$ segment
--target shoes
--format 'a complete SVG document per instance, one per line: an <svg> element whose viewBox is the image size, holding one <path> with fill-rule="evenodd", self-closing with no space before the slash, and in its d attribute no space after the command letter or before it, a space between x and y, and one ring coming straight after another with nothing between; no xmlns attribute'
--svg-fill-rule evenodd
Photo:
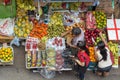
<svg viewBox="0 0 120 80"><path fill-rule="evenodd" d="M75 75L79 80L79 74L77 73Z"/></svg>
<svg viewBox="0 0 120 80"><path fill-rule="evenodd" d="M96 70L92 70L93 74L97 73L96 72Z"/></svg>
<svg viewBox="0 0 120 80"><path fill-rule="evenodd" d="M85 78L83 79L78 79L81 80L85 80Z"/></svg>

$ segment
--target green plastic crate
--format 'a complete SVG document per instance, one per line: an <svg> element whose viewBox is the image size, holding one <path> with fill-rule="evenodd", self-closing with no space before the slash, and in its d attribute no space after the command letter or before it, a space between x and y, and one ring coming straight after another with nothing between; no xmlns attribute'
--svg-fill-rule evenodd
<svg viewBox="0 0 120 80"><path fill-rule="evenodd" d="M12 4L10 5L4 6L6 5L0 4L0 18L6 18L11 17L12 18L16 16L16 1L14 0L12 0Z"/></svg>

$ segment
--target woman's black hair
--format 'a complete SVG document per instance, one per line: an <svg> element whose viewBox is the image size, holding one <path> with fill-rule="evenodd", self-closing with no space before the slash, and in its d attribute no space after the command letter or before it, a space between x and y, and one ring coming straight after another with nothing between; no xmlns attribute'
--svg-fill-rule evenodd
<svg viewBox="0 0 120 80"><path fill-rule="evenodd" d="M101 54L103 58L101 59L106 60L107 60L107 48L106 50L105 45L103 41L99 41L97 45L99 50L100 50L100 54Z"/></svg>
<svg viewBox="0 0 120 80"><path fill-rule="evenodd" d="M85 51L89 57L89 51L87 47L86 48L86 43L83 41L78 41L77 46L78 47L83 50L85 50Z"/></svg>
<svg viewBox="0 0 120 80"><path fill-rule="evenodd" d="M77 36L77 35L81 34L81 29L78 27L73 27L72 32L72 34Z"/></svg>

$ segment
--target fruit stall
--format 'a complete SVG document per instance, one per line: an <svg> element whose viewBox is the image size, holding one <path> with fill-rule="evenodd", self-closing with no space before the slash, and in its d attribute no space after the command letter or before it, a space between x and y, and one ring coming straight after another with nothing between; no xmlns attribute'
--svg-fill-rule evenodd
<svg viewBox="0 0 120 80"><path fill-rule="evenodd" d="M116 19L112 18L106 9L103 9L107 6L100 6L104 4L100 0L100 4L99 4L93 0L15 0L4 0L8 2L0 1L0 6L1 6L8 9L10 14L2 15L0 12L0 43L10 43L10 46L1 46L0 49L0 64L13 64L14 62L14 50L12 46L13 44L18 46L19 48L20 44L20 40L24 42L25 52L25 61L26 69L38 70L38 72L40 72L43 76L43 72L45 72L54 71L54 73L52 72L55 76L55 70L56 71L63 71L63 70L67 71L72 70L72 62L71 58L67 57L72 53L69 50L69 48L66 43L66 38L69 36L62 37L61 34L68 31L73 29L75 27L80 27L84 32L86 43L88 47L90 54L90 60L91 62L89 66L89 69L94 69L97 60L95 58L95 52L94 48L100 40L104 40L102 38L107 42L109 49L113 52L115 64L114 62L113 66L114 68L118 68L119 57L120 53L120 31L120 26L119 28L120 19ZM110 2L109 0L109 6L108 7L113 9L111 0ZM103 2L107 4L107 0ZM46 77L45 74L44 77Z"/></svg>

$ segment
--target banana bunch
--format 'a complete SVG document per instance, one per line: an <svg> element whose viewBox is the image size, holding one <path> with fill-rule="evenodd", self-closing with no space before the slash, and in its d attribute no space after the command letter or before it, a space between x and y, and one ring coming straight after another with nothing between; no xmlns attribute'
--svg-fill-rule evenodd
<svg viewBox="0 0 120 80"><path fill-rule="evenodd" d="M26 13L28 12L23 9L17 8L17 18L27 17L26 16L28 15ZM22 13L22 14L21 15L21 13Z"/></svg>
<svg viewBox="0 0 120 80"><path fill-rule="evenodd" d="M62 9L62 5L61 7L62 3L63 2L54 2L50 4L50 7L53 9Z"/></svg>
<svg viewBox="0 0 120 80"><path fill-rule="evenodd" d="M77 11L81 4L80 2L71 2L73 3L69 3L71 11L72 10L73 10Z"/></svg>
<svg viewBox="0 0 120 80"><path fill-rule="evenodd" d="M63 19L62 15L59 13L53 13L50 18L50 22L48 24L49 28L48 26L48 37L51 38L56 37L61 35L61 32L62 34L65 30L65 27L64 27L62 19Z"/></svg>
<svg viewBox="0 0 120 80"><path fill-rule="evenodd" d="M114 43L110 41L109 43L108 41L108 46L109 48L112 52L115 58L118 58L119 54L118 53L119 50L118 45L117 43Z"/></svg>
<svg viewBox="0 0 120 80"><path fill-rule="evenodd" d="M118 56L119 58L118 50L119 52L118 44L116 43L114 43L110 41L109 43L108 41L108 46L111 51L112 51L114 58L114 63L115 61L114 65L118 65Z"/></svg>
<svg viewBox="0 0 120 80"><path fill-rule="evenodd" d="M33 0L17 0L17 6L22 9L29 10L35 10L35 6L33 4Z"/></svg>

